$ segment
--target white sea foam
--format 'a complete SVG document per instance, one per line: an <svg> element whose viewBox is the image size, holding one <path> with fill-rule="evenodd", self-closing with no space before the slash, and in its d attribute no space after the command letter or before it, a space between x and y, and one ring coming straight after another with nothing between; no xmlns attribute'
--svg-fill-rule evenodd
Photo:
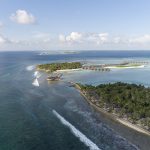
<svg viewBox="0 0 150 150"><path fill-rule="evenodd" d="M38 78L42 75L37 71L35 71L34 73L34 77Z"/></svg>
<svg viewBox="0 0 150 150"><path fill-rule="evenodd" d="M82 142L87 146L91 149L89 150L100 150L100 148L94 143L89 139L82 133L77 129L70 123L64 118L54 110L52 111L55 116L61 121L61 123L68 127L69 127L69 128L75 136L79 138L81 142Z"/></svg>
<svg viewBox="0 0 150 150"><path fill-rule="evenodd" d="M32 65L29 66L28 67L27 65L26 70L31 71L36 67Z"/></svg>
<svg viewBox="0 0 150 150"><path fill-rule="evenodd" d="M35 78L38 74L38 71L35 71L34 74Z"/></svg>
<svg viewBox="0 0 150 150"><path fill-rule="evenodd" d="M33 81L32 85L39 87L39 83L37 78Z"/></svg>

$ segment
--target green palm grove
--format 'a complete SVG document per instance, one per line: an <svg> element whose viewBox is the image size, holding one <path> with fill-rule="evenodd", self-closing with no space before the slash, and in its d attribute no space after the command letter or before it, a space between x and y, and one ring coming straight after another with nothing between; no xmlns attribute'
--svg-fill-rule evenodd
<svg viewBox="0 0 150 150"><path fill-rule="evenodd" d="M77 69L82 67L82 64L79 62L73 62L67 63L69 62L65 62L63 63L57 63L45 64L41 64L37 66L37 69L44 70L52 72L59 70L72 69Z"/></svg>
<svg viewBox="0 0 150 150"><path fill-rule="evenodd" d="M133 123L137 124L149 130L150 130L150 88L145 88L144 86L140 85L132 84L117 82L118 83L108 84L102 84L97 86L87 85L78 84L80 87L82 92L94 103L98 106L102 108L103 108L109 112L117 114L120 117L125 118L129 121Z"/></svg>

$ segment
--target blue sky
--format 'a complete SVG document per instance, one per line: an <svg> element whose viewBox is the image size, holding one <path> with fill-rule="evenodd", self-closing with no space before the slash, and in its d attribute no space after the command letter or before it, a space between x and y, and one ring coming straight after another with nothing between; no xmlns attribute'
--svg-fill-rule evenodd
<svg viewBox="0 0 150 150"><path fill-rule="evenodd" d="M0 50L43 50L41 49L51 50L109 50L113 49L118 50L146 49L150 49L150 0L42 0L0 0Z"/></svg>

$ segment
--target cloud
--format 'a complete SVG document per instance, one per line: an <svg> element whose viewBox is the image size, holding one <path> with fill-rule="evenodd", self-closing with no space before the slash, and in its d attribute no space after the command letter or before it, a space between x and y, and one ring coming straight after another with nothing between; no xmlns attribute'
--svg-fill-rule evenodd
<svg viewBox="0 0 150 150"><path fill-rule="evenodd" d="M66 37L64 35L60 34L59 37L59 41L61 42L65 42L66 41Z"/></svg>
<svg viewBox="0 0 150 150"><path fill-rule="evenodd" d="M71 34L66 37L66 41L71 42L80 42L82 38L82 34L78 32L72 32Z"/></svg>
<svg viewBox="0 0 150 150"><path fill-rule="evenodd" d="M60 35L59 36L59 40L60 42L75 43L83 43L90 42L90 43L92 42L98 44L102 44L108 41L108 38L109 34L107 33L83 33L75 32L71 32L70 34L66 36L62 34Z"/></svg>
<svg viewBox="0 0 150 150"><path fill-rule="evenodd" d="M137 44L135 43L140 44L150 44L150 35L149 34L145 34L145 35L137 37L136 37L129 39L130 44L131 43L134 43Z"/></svg>
<svg viewBox="0 0 150 150"><path fill-rule="evenodd" d="M108 38L109 34L107 33L100 33L99 35L100 41L105 42L109 39Z"/></svg>
<svg viewBox="0 0 150 150"><path fill-rule="evenodd" d="M62 34L59 35L59 40L62 42L74 43L75 42L81 42L82 40L82 35L83 37L82 33L76 32L71 32L70 34L66 36Z"/></svg>
<svg viewBox="0 0 150 150"><path fill-rule="evenodd" d="M120 37L114 37L113 40L114 43L117 44L123 41L122 40Z"/></svg>
<svg viewBox="0 0 150 150"><path fill-rule="evenodd" d="M56 49L73 50L79 50L83 49L88 50L94 50L92 49L99 50L113 50L113 49L117 50L124 49L122 50L133 49L150 49L150 34L146 34L142 36L135 36L137 37L118 35L111 35L108 33L103 33L79 32L72 32L68 34L61 34L57 36L52 37L50 33L44 32L32 32L34 33L27 38L29 39L25 39L21 38L16 39L2 35L0 33L0 49L2 50L6 49L23 50L28 50L39 49L37 50L45 49L47 50L52 49L52 50Z"/></svg>
<svg viewBox="0 0 150 150"><path fill-rule="evenodd" d="M34 24L36 21L35 17L30 13L26 12L28 11L22 10L17 10L15 14L11 14L10 19L15 22L19 24Z"/></svg>
<svg viewBox="0 0 150 150"><path fill-rule="evenodd" d="M6 45L5 46L16 44L21 44L21 41L19 40L9 38L4 36L0 34L0 46Z"/></svg>
<svg viewBox="0 0 150 150"><path fill-rule="evenodd" d="M89 38L94 40L91 40L98 45L103 44L108 42L108 40L109 34L107 33L93 33L95 34L91 34L90 33Z"/></svg>
<svg viewBox="0 0 150 150"><path fill-rule="evenodd" d="M0 45L4 44L9 42L10 41L6 38L4 36L0 35Z"/></svg>
<svg viewBox="0 0 150 150"><path fill-rule="evenodd" d="M4 24L0 21L0 29L3 28Z"/></svg>
<svg viewBox="0 0 150 150"><path fill-rule="evenodd" d="M50 42L51 40L50 34L48 33L40 32L36 32L33 36L33 37L35 40L39 40L45 42Z"/></svg>

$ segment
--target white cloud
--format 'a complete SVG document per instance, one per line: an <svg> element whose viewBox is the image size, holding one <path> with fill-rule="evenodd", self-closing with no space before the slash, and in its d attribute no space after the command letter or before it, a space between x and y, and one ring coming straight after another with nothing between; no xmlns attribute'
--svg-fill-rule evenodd
<svg viewBox="0 0 150 150"><path fill-rule="evenodd" d="M81 43L92 42L98 44L102 44L108 41L108 38L109 34L107 33L83 33L75 32L71 32L70 34L66 36L61 34L60 36L59 34L59 39L61 42L74 43Z"/></svg>
<svg viewBox="0 0 150 150"><path fill-rule="evenodd" d="M5 46L3 45L8 46L16 44L21 44L21 41L19 40L8 38L2 35L0 35L0 46Z"/></svg>
<svg viewBox="0 0 150 150"><path fill-rule="evenodd" d="M33 37L35 40L39 40L45 42L50 42L51 40L50 34L48 33L40 32L38 32L34 34Z"/></svg>
<svg viewBox="0 0 150 150"><path fill-rule="evenodd" d="M130 44L131 43L144 44L150 44L150 35L148 34L142 36L129 39Z"/></svg>
<svg viewBox="0 0 150 150"><path fill-rule="evenodd" d="M69 44L70 46L70 44L81 43L83 39L83 37L82 33L76 32L72 32L68 35L66 35L60 34L58 38L61 43L65 44Z"/></svg>
<svg viewBox="0 0 150 150"><path fill-rule="evenodd" d="M66 36L62 34L59 35L59 41L63 43L65 42L70 44L77 43L81 43L84 39L83 34L78 32L71 32L70 34Z"/></svg>
<svg viewBox="0 0 150 150"><path fill-rule="evenodd" d="M16 13L11 15L10 18L11 20L19 24L34 24L36 21L35 17L30 13L26 12L28 11L22 10L17 10Z"/></svg>
<svg viewBox="0 0 150 150"><path fill-rule="evenodd" d="M0 29L3 28L4 24L0 21Z"/></svg>
<svg viewBox="0 0 150 150"><path fill-rule="evenodd" d="M94 49L97 50L111 50L116 49L114 50L121 49L125 49L123 50L130 49L150 49L150 34L145 34L147 35L133 37L129 36L125 36L121 35L122 36L115 35L111 35L108 33L91 33L71 32L71 33L67 35L61 34L57 37L51 37L50 33L42 32L35 32L26 39L21 38L16 39L9 37L8 38L0 34L0 48L1 50L8 49L22 50L45 49L56 49L79 50L83 49L90 50Z"/></svg>
<svg viewBox="0 0 150 150"><path fill-rule="evenodd" d="M109 34L107 33L100 33L99 35L100 39L102 42L106 42L108 39Z"/></svg>
<svg viewBox="0 0 150 150"><path fill-rule="evenodd" d="M121 38L119 37L114 37L113 40L114 43L117 44L121 42Z"/></svg>
<svg viewBox="0 0 150 150"><path fill-rule="evenodd" d="M98 38L95 40L97 40L96 43L98 44L102 44L108 42L108 38L109 34L107 33L100 33L99 35L98 33Z"/></svg>
<svg viewBox="0 0 150 150"><path fill-rule="evenodd" d="M70 33L70 35L66 36L66 41L71 42L81 42L82 36L82 34L78 32L74 32Z"/></svg>
<svg viewBox="0 0 150 150"><path fill-rule="evenodd" d="M65 36L61 34L59 35L59 39L61 42L65 42L66 40Z"/></svg>
<svg viewBox="0 0 150 150"><path fill-rule="evenodd" d="M5 43L9 42L9 40L3 36L1 34L0 36L0 45L4 44Z"/></svg>

